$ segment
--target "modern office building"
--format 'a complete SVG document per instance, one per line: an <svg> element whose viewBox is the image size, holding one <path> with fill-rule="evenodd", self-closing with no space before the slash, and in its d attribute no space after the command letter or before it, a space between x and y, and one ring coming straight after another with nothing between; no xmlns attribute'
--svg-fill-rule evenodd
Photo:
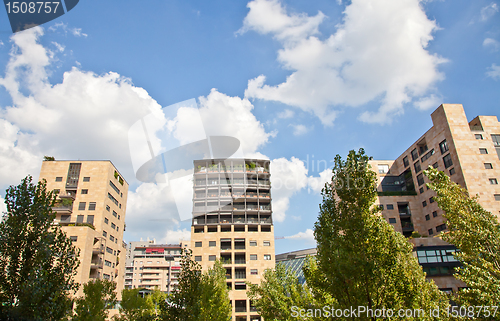
<svg viewBox="0 0 500 321"><path fill-rule="evenodd" d="M272 218L269 160L243 159L208 159L194 161L193 216L191 231L191 246L194 258L205 270L212 266L216 259L222 260L226 269L227 282L232 308L232 320L237 321L249 320L253 321L262 320L247 297L247 283L260 284L264 270L275 267L274 248L274 234Z"/></svg>
<svg viewBox="0 0 500 321"><path fill-rule="evenodd" d="M123 288L126 246L123 240L123 233L125 229L125 218L128 188L128 184L113 164L109 161L43 161L39 180L46 179L48 190L55 190L58 195L55 206L53 210L56 214L55 224L59 224L64 232L70 237L76 247L80 249L80 263L75 280L82 285L92 279L106 279L117 282L117 296L121 299L121 292ZM80 287L77 296L83 295L83 287Z"/></svg>
<svg viewBox="0 0 500 321"><path fill-rule="evenodd" d="M303 284L305 283L305 277L303 272L303 268L305 263L308 256L316 256L317 252L317 248L312 248L308 249L288 252L276 255L276 264L281 264L298 278L299 282Z"/></svg>
<svg viewBox="0 0 500 321"><path fill-rule="evenodd" d="M496 116L478 116L469 122L461 104L443 104L431 114L433 126L395 160L371 160L370 164L377 174L379 179L378 192L378 203L382 210L382 214L395 229L409 237L414 231L424 237L411 239L415 247L415 254L428 276L432 278L441 289L448 292L454 291L465 285L452 277L453 267L459 265L451 254L457 249L439 238L437 234L447 230L446 220L443 216L443 212L434 200L435 193L424 185L429 181L422 171L431 166L445 172L455 182L466 188L471 196L479 194L479 202L486 210L500 217L500 163L500 124Z"/></svg>
<svg viewBox="0 0 500 321"><path fill-rule="evenodd" d="M180 258L181 260L181 249L188 248L188 244L184 243L174 244L156 244L155 240L129 242L126 255L125 288L131 289L138 288L152 290L156 288L164 292L170 292L174 290L178 287L178 279L181 269Z"/></svg>

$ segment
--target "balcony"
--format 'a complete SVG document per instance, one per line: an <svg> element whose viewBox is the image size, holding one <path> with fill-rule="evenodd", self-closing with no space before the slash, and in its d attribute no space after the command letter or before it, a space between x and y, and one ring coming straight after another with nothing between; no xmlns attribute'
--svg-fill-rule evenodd
<svg viewBox="0 0 500 321"><path fill-rule="evenodd" d="M65 220L60 220L55 222L60 226L83 226L81 227L85 226L95 230L95 226L93 224L89 223L78 222Z"/></svg>
<svg viewBox="0 0 500 321"><path fill-rule="evenodd" d="M414 230L414 227L412 223L410 222L401 222L401 224L403 232L410 232Z"/></svg>
<svg viewBox="0 0 500 321"><path fill-rule="evenodd" d="M103 261L100 259L96 260L92 260L91 263L91 269L102 269L103 267Z"/></svg>
<svg viewBox="0 0 500 321"><path fill-rule="evenodd" d="M263 211L269 211L271 210L271 206L269 205L260 205L260 210Z"/></svg>

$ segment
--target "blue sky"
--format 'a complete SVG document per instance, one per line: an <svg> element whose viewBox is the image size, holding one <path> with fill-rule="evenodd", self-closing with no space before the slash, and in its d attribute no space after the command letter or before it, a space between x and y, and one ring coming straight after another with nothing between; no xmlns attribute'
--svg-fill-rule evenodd
<svg viewBox="0 0 500 321"><path fill-rule="evenodd" d="M160 118L157 136L162 132L180 144L193 140L193 118L181 113L167 115L165 107L194 98L198 101L200 117L207 133L238 137L242 145L241 155L270 158L274 182L289 178L290 186L272 190L275 215L275 235L292 237L276 241L276 253L314 246L312 231L321 199L319 188L328 178L328 169L317 167L317 162L329 164L336 154L346 155L348 150L362 147L375 159L395 159L431 126L430 113L442 103L462 103L469 119L479 115L498 115L500 96L500 7L499 1L466 0L422 1L413 0L293 1L264 0L244 1L105 1L83 0L70 12L47 24L12 35L5 11L0 10L0 185L2 191L28 174L38 175L43 155L52 155L59 159L111 159L131 184L128 203L126 241L155 237L158 241L171 242L189 235L189 222L179 220L175 204L182 201L172 197L163 185L136 181L127 137L130 127L142 117L154 112ZM185 203L192 196L187 185Z"/></svg>

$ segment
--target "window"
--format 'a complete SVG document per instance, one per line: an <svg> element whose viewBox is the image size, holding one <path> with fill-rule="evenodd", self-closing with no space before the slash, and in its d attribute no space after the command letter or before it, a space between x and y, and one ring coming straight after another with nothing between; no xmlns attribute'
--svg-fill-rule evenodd
<svg viewBox="0 0 500 321"><path fill-rule="evenodd" d="M113 254L113 250L111 248L107 247L106 248L106 252L110 254Z"/></svg>
<svg viewBox="0 0 500 321"><path fill-rule="evenodd" d="M249 244L249 246L257 246L257 241L250 241Z"/></svg>
<svg viewBox="0 0 500 321"><path fill-rule="evenodd" d="M83 223L84 221L84 215L77 215L77 223Z"/></svg>
<svg viewBox="0 0 500 321"><path fill-rule="evenodd" d="M216 247L216 241L209 241L209 247Z"/></svg>
<svg viewBox="0 0 500 321"><path fill-rule="evenodd" d="M64 178L60 177L56 177L55 180L57 182L62 182L62 179Z"/></svg>
<svg viewBox="0 0 500 321"><path fill-rule="evenodd" d="M489 180L490 184L495 185L499 184L498 183L497 179L495 178L490 178Z"/></svg>
<svg viewBox="0 0 500 321"><path fill-rule="evenodd" d="M427 202L425 201L423 201L422 204L423 207L426 207L427 206Z"/></svg>
<svg viewBox="0 0 500 321"><path fill-rule="evenodd" d="M93 224L94 222L94 215L88 215L87 218L87 223L89 224Z"/></svg>
<svg viewBox="0 0 500 321"><path fill-rule="evenodd" d="M435 169L438 169L438 162L436 162L431 166Z"/></svg>
<svg viewBox="0 0 500 321"><path fill-rule="evenodd" d="M415 172L416 173L417 173L421 171L421 166L419 161L418 161L414 164Z"/></svg>
<svg viewBox="0 0 500 321"><path fill-rule="evenodd" d="M408 167L409 165L408 155L407 157L406 155L403 159L403 163L405 167Z"/></svg>
<svg viewBox="0 0 500 321"><path fill-rule="evenodd" d="M420 194L424 193L424 189L422 186L419 190L419 192Z"/></svg>
<svg viewBox="0 0 500 321"><path fill-rule="evenodd" d="M434 199L432 196L429 200L429 203L434 203Z"/></svg>
<svg viewBox="0 0 500 321"><path fill-rule="evenodd" d="M442 154L446 153L449 149L449 148L447 144L446 140L443 140L439 145L441 153Z"/></svg>
<svg viewBox="0 0 500 321"><path fill-rule="evenodd" d="M106 205L106 209L109 213L110 209L110 206L108 205Z"/></svg>
<svg viewBox="0 0 500 321"><path fill-rule="evenodd" d="M70 236L70 240L73 242L76 242L78 239L78 237L76 236Z"/></svg>
<svg viewBox="0 0 500 321"><path fill-rule="evenodd" d="M382 164L378 165L378 170L380 174L384 174L389 173L389 166L385 164Z"/></svg>
<svg viewBox="0 0 500 321"><path fill-rule="evenodd" d="M216 255L209 255L209 261L215 261L216 259Z"/></svg>
<svg viewBox="0 0 500 321"><path fill-rule="evenodd" d="M264 260L271 260L271 255L267 254L264 255Z"/></svg>
<svg viewBox="0 0 500 321"><path fill-rule="evenodd" d="M422 173L418 175L417 178L418 185L420 186L424 184L424 178Z"/></svg>
<svg viewBox="0 0 500 321"><path fill-rule="evenodd" d="M488 152L486 148L479 148L480 154L488 154Z"/></svg>
<svg viewBox="0 0 500 321"><path fill-rule="evenodd" d="M113 216L116 217L117 217L117 212L113 210Z"/></svg>
<svg viewBox="0 0 500 321"><path fill-rule="evenodd" d="M389 218L389 223L394 224L396 223L396 218Z"/></svg>
<svg viewBox="0 0 500 321"><path fill-rule="evenodd" d="M105 265L109 267L111 267L111 262L106 260L105 261Z"/></svg>
<svg viewBox="0 0 500 321"><path fill-rule="evenodd" d="M202 247L202 242L195 242L195 247Z"/></svg>
<svg viewBox="0 0 500 321"><path fill-rule="evenodd" d="M427 153L421 158L421 162L423 162L430 158L434 153L434 149L433 149Z"/></svg>
<svg viewBox="0 0 500 321"><path fill-rule="evenodd" d="M119 214L117 218L118 218L119 221L120 219L120 215Z"/></svg>
<svg viewBox="0 0 500 321"><path fill-rule="evenodd" d="M79 205L78 210L85 210L86 206L86 202L80 202Z"/></svg>
<svg viewBox="0 0 500 321"><path fill-rule="evenodd" d="M114 204L118 206L118 202L116 198L114 198L108 191L108 198L112 201L113 201Z"/></svg>
<svg viewBox="0 0 500 321"><path fill-rule="evenodd" d="M450 176L455 174L455 169L453 168L451 170L450 168L449 174L450 172Z"/></svg>
<svg viewBox="0 0 500 321"><path fill-rule="evenodd" d="M195 261L198 262L202 261L202 256L195 256Z"/></svg>
<svg viewBox="0 0 500 321"><path fill-rule="evenodd" d="M106 225L107 224L109 223L109 222L108 218L105 217L104 221Z"/></svg>
<svg viewBox="0 0 500 321"><path fill-rule="evenodd" d="M436 232L440 232L446 229L447 229L447 228L446 224L443 224L436 226Z"/></svg>
<svg viewBox="0 0 500 321"><path fill-rule="evenodd" d="M58 189L54 189L53 192L55 194L59 194L60 192L60 190Z"/></svg>
<svg viewBox="0 0 500 321"><path fill-rule="evenodd" d="M386 205L387 209L388 210L393 210L394 208L393 204L388 204Z"/></svg>
<svg viewBox="0 0 500 321"><path fill-rule="evenodd" d="M433 211L432 213L433 217L437 217L438 216L437 211Z"/></svg>
<svg viewBox="0 0 500 321"><path fill-rule="evenodd" d="M82 189L81 192L81 194L88 194L88 189Z"/></svg>
<svg viewBox="0 0 500 321"><path fill-rule="evenodd" d="M452 155L448 154L447 155L443 157L443 161L445 166L445 168L447 168L453 165L452 158L451 160L451 156Z"/></svg>
<svg viewBox="0 0 500 321"><path fill-rule="evenodd" d="M88 210L90 211L94 211L96 208L96 202L91 202L90 201Z"/></svg>
<svg viewBox="0 0 500 321"><path fill-rule="evenodd" d="M416 148L411 151L412 160L415 161L418 157L418 153Z"/></svg>
<svg viewBox="0 0 500 321"><path fill-rule="evenodd" d="M107 232L105 231L103 231L102 235L103 233L103 237L107 237Z"/></svg>
<svg viewBox="0 0 500 321"><path fill-rule="evenodd" d="M483 140L483 136L480 134L475 134L475 139L479 140Z"/></svg>
<svg viewBox="0 0 500 321"><path fill-rule="evenodd" d="M430 215L429 214L425 215L426 222L427 221L431 220L430 219Z"/></svg>
<svg viewBox="0 0 500 321"><path fill-rule="evenodd" d="M109 184L115 192L119 195L120 195L120 190L114 185L115 184L111 182L113 181L109 181Z"/></svg>
<svg viewBox="0 0 500 321"><path fill-rule="evenodd" d="M500 194L496 194L495 193L494 198L496 201L500 201Z"/></svg>
<svg viewBox="0 0 500 321"><path fill-rule="evenodd" d="M380 204L381 205L378 205L379 210L384 210L384 205Z"/></svg>
<svg viewBox="0 0 500 321"><path fill-rule="evenodd" d="M256 269L251 269L250 272L251 275L258 275L258 270Z"/></svg>
<svg viewBox="0 0 500 321"><path fill-rule="evenodd" d="M485 170L486 169L493 169L492 164L490 163L484 163Z"/></svg>
<svg viewBox="0 0 500 321"><path fill-rule="evenodd" d="M432 228L428 230L428 234L431 235L433 235L433 229Z"/></svg>
<svg viewBox="0 0 500 321"><path fill-rule="evenodd" d="M263 241L263 246L270 246L270 241Z"/></svg>
<svg viewBox="0 0 500 321"><path fill-rule="evenodd" d="M257 255L255 254L250 254L250 260L257 260Z"/></svg>
<svg viewBox="0 0 500 321"><path fill-rule="evenodd" d="M114 229L116 228L116 225L113 223L111 223L111 228Z"/></svg>
<svg viewBox="0 0 500 321"><path fill-rule="evenodd" d="M115 239L114 236L110 235L109 238L113 243Z"/></svg>
<svg viewBox="0 0 500 321"><path fill-rule="evenodd" d="M83 177L83 182L89 182L90 181L90 177Z"/></svg>
<svg viewBox="0 0 500 321"><path fill-rule="evenodd" d="M491 136L494 146L500 146L500 135L496 134L492 134Z"/></svg>

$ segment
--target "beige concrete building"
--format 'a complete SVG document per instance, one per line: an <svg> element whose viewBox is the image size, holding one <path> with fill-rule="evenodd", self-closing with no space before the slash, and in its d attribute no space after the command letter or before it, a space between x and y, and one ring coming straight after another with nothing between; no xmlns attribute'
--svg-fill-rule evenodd
<svg viewBox="0 0 500 321"><path fill-rule="evenodd" d="M232 320L237 321L249 320L253 321L262 320L247 297L247 287L245 282L260 284L264 270L275 267L274 233L272 219L270 175L269 167L270 161L266 160L244 159L211 159L194 161L193 212L193 218L191 230L191 246L194 258L205 270L212 266L215 260L222 259L227 272L227 282L232 308Z"/></svg>
<svg viewBox="0 0 500 321"><path fill-rule="evenodd" d="M53 209L56 213L55 224L59 224L80 250L80 265L77 270L76 281L83 284L92 279L108 279L117 283L118 298L121 299L121 292L123 288L125 264L126 245L123 241L123 233L125 229L125 218L128 188L128 184L113 164L109 161L43 161L39 179L46 179L48 190L55 190L58 194L57 203ZM83 295L83 287L80 287L77 296Z"/></svg>
<svg viewBox="0 0 500 321"><path fill-rule="evenodd" d="M149 240L147 241L129 242L126 257L125 286L127 289L138 288L152 290L156 288L164 292L168 293L178 288L178 280L181 269L181 250L188 248L188 244L182 242L178 244L156 244L155 240Z"/></svg>
<svg viewBox="0 0 500 321"><path fill-rule="evenodd" d="M497 182L500 178L500 124L496 116L478 116L469 122L461 104L443 104L431 114L433 126L395 160L371 160L370 164L377 174L379 179L378 192L378 201L382 209L382 214L398 231L409 237L414 231L427 238L414 238L415 254L429 277L433 278L441 289L448 292L453 291L464 285L452 277L453 267L458 265L451 254L457 249L439 239L439 232L447 230L446 219L442 216L443 212L434 200L435 193L424 186L428 181L422 171L430 166L434 167L450 176L451 180L465 187L471 195L479 195L479 203L487 210L500 217L500 187Z"/></svg>

